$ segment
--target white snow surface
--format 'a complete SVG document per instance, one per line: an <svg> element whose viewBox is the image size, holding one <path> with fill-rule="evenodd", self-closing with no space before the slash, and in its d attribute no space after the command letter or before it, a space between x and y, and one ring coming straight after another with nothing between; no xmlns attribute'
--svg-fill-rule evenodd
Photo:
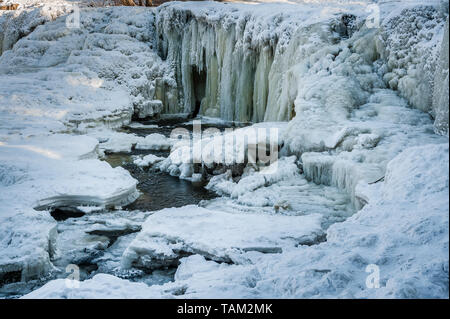
<svg viewBox="0 0 450 319"><path fill-rule="evenodd" d="M74 283L70 281L67 284L66 279L58 279L50 282L41 288L23 297L25 299L32 299L36 298L43 299L91 299L95 298L108 299L121 299L125 298L129 299L156 298L165 297L157 286L150 287L144 283L138 283L125 280L106 274L98 274L91 279L81 282L77 288L72 288ZM169 298L171 294L166 294Z"/></svg>
<svg viewBox="0 0 450 319"><path fill-rule="evenodd" d="M28 297L74 298L79 297L148 297L209 298L213 297L360 298L448 298L448 1L380 1L380 28L367 28L367 1L300 1L295 4L188 3L178 2L165 4L156 9L115 7L107 8L81 8L81 28L66 28L66 16L73 8L71 1L50 1L18 0L22 6L15 12L0 12L0 203L0 276L18 272L22 281L46 276L52 271L57 239L55 224L47 212L35 210L68 205L120 206L136 199L136 182L123 168L113 168L97 159L98 152L130 152L132 148L173 150L169 158L158 164L161 170L194 181L201 179L191 164L177 160L177 152L199 147L202 163L223 164L226 153L217 160L205 145L221 144L227 134L208 137L192 145L177 143L157 133L144 137L108 130L129 124L133 114L141 118L166 113L193 113L199 105L199 115L228 121L263 122L228 135L233 136L256 127L271 127L276 120L281 131L277 145L282 147L275 175L265 174L259 165L248 165L237 181L228 170L217 172L207 187L224 196L201 205L165 210L151 215L122 258L123 267L153 268L179 266L173 283L149 287L102 274L81 283L80 290L66 288L63 280L52 281ZM380 269L380 289L366 287L366 266L374 264ZM237 156L248 147L238 143ZM326 242L318 243L318 238L326 232Z"/></svg>
<svg viewBox="0 0 450 319"><path fill-rule="evenodd" d="M86 136L59 135L44 135L26 138L12 138L0 143L0 201L2 205L2 211L0 215L0 241L1 245L0 264L0 276L14 271L18 272L23 281L47 275L52 269L50 258L54 257L56 241L56 224L46 211L35 211L54 207L76 207L81 205L106 206L120 206L132 201L137 197L136 182L123 168L112 169L110 165L97 159L98 142L94 139Z"/></svg>
<svg viewBox="0 0 450 319"><path fill-rule="evenodd" d="M238 262L242 251L256 251L272 253L279 253L286 247L315 242L323 233L320 224L321 216L316 214L295 217L255 214L233 214L217 211L213 211L192 205L179 208L164 209L151 215L143 225L143 229L128 247L122 258L122 267L127 268L133 266L146 269L153 269L176 264L179 258L187 254L200 254L217 261Z"/></svg>

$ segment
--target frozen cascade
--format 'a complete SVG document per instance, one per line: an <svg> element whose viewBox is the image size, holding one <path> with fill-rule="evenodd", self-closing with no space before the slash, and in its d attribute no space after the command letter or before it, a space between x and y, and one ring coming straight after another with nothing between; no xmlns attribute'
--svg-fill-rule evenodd
<svg viewBox="0 0 450 319"><path fill-rule="evenodd" d="M290 121L279 145L284 145L284 154L294 154L301 157L305 176L316 183L334 186L347 191L357 209L363 205L355 192L358 182L372 183L382 179L388 162L404 148L427 143L438 143L443 141L430 133L433 129L428 115L415 109L435 114L431 99L427 98L433 90L433 81L430 76L442 69L445 76L445 60L437 66L446 16L440 6L426 5L384 13L380 28L367 28L363 15L349 7L346 11L312 20L302 15L301 22L292 18L301 13L288 13L275 10L271 14L245 9L219 12L218 6L205 4L199 10L187 4L171 4L158 7L156 18L159 55L174 67L179 103L164 104L164 112L199 114L243 122L278 121ZM420 64L421 56L428 56L426 65ZM438 112L445 122L445 110L449 107L443 103L444 113ZM179 171L174 166L166 165L174 173ZM407 34L411 41L407 44L403 34Z"/></svg>
<svg viewBox="0 0 450 319"><path fill-rule="evenodd" d="M448 30L443 34L448 11L433 3L394 7L383 3L381 28L366 29L364 9L350 5L337 12L319 12L321 5L252 5L207 3L171 3L152 10L107 8L86 10L81 18L82 30L66 30L64 17L37 27L21 19L12 20L24 25L23 34L14 34L5 42L14 24L0 16L0 43L6 50L0 58L2 85L0 112L4 120L0 129L2 148L10 150L1 152L3 176L0 195L5 203L35 189L25 202L17 200L7 204L0 224L3 236L0 241L4 254L0 266L6 280L27 280L46 275L53 267L56 246L72 249L70 242L56 241L54 223L49 217L30 208L44 208L69 201L84 205L86 199L105 205L133 201L137 183L123 169L110 167L88 152L63 164L54 165L58 159L35 141L30 149L24 139L33 135L44 140L49 131L98 134L91 129L120 127L130 121L133 114L138 118L153 117L161 113L184 113L273 126L276 120L284 129L278 145L282 148L279 174L268 178L247 166L235 181L224 172L210 186L219 190L233 189L229 197L210 202L200 210L196 207L169 210L182 225L189 215L192 226L210 219L213 210L224 210L221 220L230 220L231 227L219 234L225 238L237 238L241 232L250 236L245 241L227 243L248 254L281 252L311 263L311 255L297 255L298 250L314 253L324 249L324 256L334 256L340 235L353 240L366 260L341 254L344 263L365 264L387 259L368 255L367 245L380 243L395 242L391 234L409 235L408 229L430 225L430 215L420 215L435 204L436 225L442 225L441 234L448 235L448 214L442 214L442 207L448 207L440 193L448 193L448 173L443 164L448 163L448 137L433 134L448 135ZM189 228L167 223L163 214L155 214L131 246L125 260L153 257L159 250L141 255L140 240L150 238L159 248L203 255L209 258L222 243L218 240L204 250L209 238L189 237ZM121 136L99 134L99 149L130 148L177 148L166 137L155 143L154 138L126 138L120 146ZM399 197L406 202L417 200L422 206L407 205L401 220L393 214L386 215L384 234L377 230L372 237L361 231L361 238L352 239L370 218L379 218L380 212L403 211L396 206ZM283 232L274 235L270 226L284 219L289 235L298 232L289 215L297 214L298 227L307 217L311 222L301 239L291 243L285 241ZM304 209L332 217L327 220L327 239L331 246L295 247L300 243L318 243L323 236L319 216L302 216ZM175 166L172 153L168 159L159 161L182 178L198 181L192 166ZM413 186L423 184L427 186L434 178L433 190L439 200L418 193ZM347 216L347 197L342 190L349 194L356 209L370 203L352 218ZM250 235L244 227L262 219L263 228ZM347 274L333 271L328 276L338 284ZM440 254L436 268L439 276L449 274L438 263L449 255ZM160 229L165 234L155 240L153 226L168 224ZM263 247L258 247L252 237L264 237L268 241ZM13 142L24 147L20 162ZM406 256L399 265L410 258L401 245L397 256ZM42 226L38 233L29 231L35 221ZM423 233L428 235L439 229L431 224ZM417 245L432 239L418 234ZM31 158L27 152L38 152L43 158ZM385 244L387 258L393 257L389 245ZM285 288L283 283L275 295L281 296ZM132 241L131 237L119 244L124 247ZM92 235L105 232L101 229L92 229ZM247 266L236 263L222 268ZM259 256L270 264L271 256ZM115 265L121 260L113 251ZM331 263L316 264L318 270ZM275 275L269 272L266 278L270 281ZM169 239L173 236L178 238L174 245ZM190 209L198 211L194 219ZM432 260L420 252L423 260ZM418 181L409 184L410 176ZM222 257L234 257L225 252Z"/></svg>
<svg viewBox="0 0 450 319"><path fill-rule="evenodd" d="M294 15L284 14L279 10L270 17L261 17L246 8L241 14L220 13L213 5L207 12L192 10L191 5L183 6L174 5L158 7L156 18L156 27L158 34L158 50L162 58L170 61L169 65L174 66L177 85L177 104L173 97L173 91L162 98L166 100L169 95L169 101L163 106L166 113L184 113L199 114L242 122L283 121L291 119L292 115L285 106L280 106L279 100L283 98L285 84L291 82L291 78L284 78L283 74L298 60L296 47L292 46L290 50L284 51L285 46L299 27ZM302 38L292 37L297 44L307 42L309 33ZM322 24L316 24L318 29L322 28ZM308 50L303 50L302 54L307 54ZM160 91L165 90L159 86Z"/></svg>
<svg viewBox="0 0 450 319"><path fill-rule="evenodd" d="M441 49L440 54L439 64L436 70L434 81L435 87L433 94L433 110L435 118L435 129L438 134L448 135L449 131L449 21L447 18L446 26Z"/></svg>
<svg viewBox="0 0 450 319"><path fill-rule="evenodd" d="M364 17L359 11L351 7L338 14L329 14L315 20L307 17L307 12L297 12L295 7L273 8L273 13L255 8L242 7L225 10L210 4L203 4L199 9L190 4L172 4L159 7L156 13L157 44L159 55L173 67L174 80L160 79L157 85L155 98L164 101L163 112L200 114L243 122L284 121L292 119L296 114L294 102L305 82L313 83L314 79L303 76L310 65L310 55L316 55L316 60L327 54L337 55L336 45L349 39L350 46L362 40L353 36L356 32L366 29ZM433 114L432 106L433 78L437 63L446 14L439 6L421 5L413 8L387 14L379 28L373 28L369 37L364 40L366 65L377 74L375 81L380 79L390 88L398 91L414 107ZM365 92L349 107L354 108L363 105L371 88L361 87ZM325 65L316 71L316 76L323 76L327 70ZM351 75L343 72L347 80L353 80ZM351 89L350 84L340 89ZM315 99L324 99L318 95ZM298 15L303 17L299 22Z"/></svg>

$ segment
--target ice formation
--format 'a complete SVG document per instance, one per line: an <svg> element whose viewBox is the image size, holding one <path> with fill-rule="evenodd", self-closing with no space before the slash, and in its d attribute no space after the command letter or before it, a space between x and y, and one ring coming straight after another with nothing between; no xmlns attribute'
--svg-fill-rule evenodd
<svg viewBox="0 0 450 319"><path fill-rule="evenodd" d="M151 154L141 157L139 156L135 158L133 162L140 167L146 167L151 166L165 159L163 157L159 157L155 155Z"/></svg>
<svg viewBox="0 0 450 319"><path fill-rule="evenodd" d="M67 279L59 279L49 283L40 289L24 297L26 299L72 299L87 299L94 298L117 299L129 298L130 299L141 299L170 297L169 293L164 294L158 287L150 287L144 283L138 283L125 280L106 274L98 274L91 279L81 282L79 286L75 289L73 288L75 284L71 282L67 283Z"/></svg>
<svg viewBox="0 0 450 319"><path fill-rule="evenodd" d="M319 81L327 71L332 76L342 76L351 82L333 84L334 90L346 90L351 101L341 101L357 107L366 101L372 87L385 87L380 82L380 75L389 87L397 90L415 107L425 111L431 111L434 78L448 5L432 3L423 5L419 2L397 7L389 3L381 7L381 28L370 28L366 27L367 5L361 4L342 6L335 2L327 11L323 4L297 5L249 6L228 5L226 10L211 3L201 4L172 4L159 7L156 16L157 45L160 55L173 66L178 89L174 98L172 88L169 101L163 100L165 112L181 112L220 117L227 120L259 122L265 120L291 120L297 112L295 100L301 93L296 91L307 82L315 88L325 80ZM369 67L360 67L353 71L359 75L356 79L342 66L340 70L328 71L326 65L316 66L309 70L310 75L316 74L316 78L302 76L316 60L330 54L336 56L343 49L339 42L345 43L346 38L357 45L356 52L360 54L360 63L381 65L375 70L379 76L371 74ZM312 98L325 101L336 97L322 97L310 92ZM160 84L159 88L163 91L167 84ZM364 92L356 92L359 85ZM175 104L173 98L179 99Z"/></svg>
<svg viewBox="0 0 450 319"><path fill-rule="evenodd" d="M445 30L440 52L439 63L436 68L434 80L433 103L432 105L435 118L435 129L437 133L444 135L448 135L449 129L449 112L448 108L449 102L449 35L449 20L447 19Z"/></svg>
<svg viewBox="0 0 450 319"><path fill-rule="evenodd" d="M61 279L49 283L27 297L168 297L172 298L219 297L356 297L399 298L448 297L448 1L380 1L380 26L369 24L368 2L300 2L296 4L168 3L155 9L115 7L103 8L81 8L80 28L67 28L66 19L74 5L63 0L46 1L40 6L33 0L17 0L22 6L15 12L0 12L0 221L0 283L48 277L56 264L84 259L94 261L96 250L108 251L110 261L98 261L101 271L108 272L109 262L114 269L136 267L146 270L171 266L178 267L173 282L149 287L101 273L81 283L80 290L70 290ZM105 153L129 153L133 150L171 150L167 159L149 155L133 159L138 166L153 166L191 182L208 181L207 188L223 196L196 206L166 209L149 215L138 235L143 216L137 222L114 213L117 223L102 219L85 233L60 226L68 237L57 238L56 224L45 210L70 206L89 214L79 222L88 224L101 209L124 205L136 199L136 181L121 167L114 168L97 158ZM116 130L122 126L150 128L130 121L176 113L223 121L252 122L251 126L230 132L207 134L191 143L155 133L144 137ZM250 162L241 155L258 145L268 145L279 154L279 161L265 165L258 161ZM278 128L278 140L268 143L265 136L253 136L248 144L238 137L268 127ZM380 289L368 289L365 282L367 265L376 265L380 270ZM116 245L128 249L120 257L107 236L114 233L127 234ZM233 139L233 152L223 152Z"/></svg>
<svg viewBox="0 0 450 319"><path fill-rule="evenodd" d="M3 12L0 16L0 55L5 51L11 49L18 40L32 32L37 26L53 20L60 16L66 15L72 12L75 4L64 1L56 1L52 3L42 3L40 4L35 2L32 6L22 5L19 10L15 10Z"/></svg>
<svg viewBox="0 0 450 319"><path fill-rule="evenodd" d="M446 116L445 85L437 84L434 90L434 76L446 77L445 53L438 64L443 36L446 16L446 4L411 4L398 8L388 3L381 10L380 28L368 27L364 16L357 7L348 6L343 10L322 12L321 19L308 18L308 8L293 6L262 9L231 10L227 15L210 3L197 7L181 4L160 6L157 17L157 31L161 34L158 46L161 55L176 65L176 73L183 83L184 105L171 111L197 112L194 83L201 83L196 73L205 73L206 88L198 113L230 120L247 121L290 120L279 144L284 146L284 153L301 156L305 177L317 183L335 186L348 192L356 209L363 205L355 195L355 188L358 182L372 183L383 177L387 162L406 147L446 141L430 133L433 123L425 113L409 108L409 105L438 117L434 127L445 135ZM184 159L190 152L175 149L161 168L179 176L182 170L175 157L180 153ZM432 105L433 91L443 107L436 114ZM202 162L209 161L208 149L202 150ZM239 92L244 87L246 92L254 91L249 97ZM264 55L271 53L268 65ZM208 144L208 139L204 139L203 144Z"/></svg>

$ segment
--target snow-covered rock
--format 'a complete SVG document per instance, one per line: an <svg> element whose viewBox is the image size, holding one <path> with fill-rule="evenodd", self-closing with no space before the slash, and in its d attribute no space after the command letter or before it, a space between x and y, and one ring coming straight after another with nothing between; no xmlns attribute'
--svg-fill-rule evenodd
<svg viewBox="0 0 450 319"><path fill-rule="evenodd" d="M102 266L102 272L107 272L114 273L115 269L120 266L120 257L127 246L123 247L119 256L115 256L117 247L111 247L123 236L136 235L135 233L141 230L141 226L145 219L150 213L138 212L131 214L125 211L117 210L119 211L105 211L94 213L87 213L86 215L76 218L71 218L59 222L57 227L58 235L58 239L56 243L56 252L53 256L52 261L54 265L63 269L69 264L81 265L92 264L96 264ZM109 264L110 268L105 269L105 264Z"/></svg>
<svg viewBox="0 0 450 319"><path fill-rule="evenodd" d="M294 217L258 214L234 214L208 210L200 207L191 205L180 208L165 209L151 215L143 225L143 229L133 241L124 253L121 264L125 268L134 267L152 270L163 267L176 266L181 257L193 254L200 254L215 261L240 263L240 253L250 251L258 251L264 253L281 253L284 247L315 243L323 234L320 223L321 219L320 215L314 214L306 216L298 216Z"/></svg>
<svg viewBox="0 0 450 319"><path fill-rule="evenodd" d="M160 114L163 108L163 103L159 100L152 100L144 102L141 104L137 105L135 112L136 113L137 113L138 118L142 118L153 117Z"/></svg>
<svg viewBox="0 0 450 319"><path fill-rule="evenodd" d="M56 223L47 212L38 212L30 208L13 206L13 204L2 201L2 212L0 216L0 285L10 282L23 281L47 276L54 268L51 262L56 250L56 240L57 236Z"/></svg>
<svg viewBox="0 0 450 319"><path fill-rule="evenodd" d="M170 150L173 144L173 141L169 138L166 137L162 134L157 133L153 133L153 134L146 135L145 138L140 139L136 145L136 149L143 150Z"/></svg>
<svg viewBox="0 0 450 319"><path fill-rule="evenodd" d="M224 172L228 169L235 171L234 175L241 175L244 167L248 164L256 168L259 165L266 168L267 175L277 168L278 149L283 142L282 137L287 124L284 122L262 122L247 127L235 129L227 128L223 133L218 129L207 129L202 132L196 132L195 126L193 136L186 135L180 140L175 140L170 154L168 158L159 165L160 169L180 178L192 180L192 175L204 173L197 171L200 167L207 170L208 174L217 175Z"/></svg>
<svg viewBox="0 0 450 319"><path fill-rule="evenodd" d="M159 157L155 155L151 154L141 157L139 155L138 157L134 159L133 163L140 167L146 167L151 166L165 159L163 157Z"/></svg>
<svg viewBox="0 0 450 319"><path fill-rule="evenodd" d="M109 130L104 130L100 131L89 132L89 136L95 137L99 142L99 149L107 153L130 153L139 141L143 140L144 138L135 134L120 132L113 131Z"/></svg>
<svg viewBox="0 0 450 319"><path fill-rule="evenodd" d="M320 185L308 181L299 171L295 156L281 158L276 164L278 168L271 174L265 174L264 170L247 172L237 183L233 181L231 171L212 177L206 188L212 190L221 195L230 196L215 199L202 204L206 209L217 210L233 212L251 213L281 214L289 216L301 216L313 213L322 214L322 227L326 228L333 223L343 221L354 213L348 195L335 187Z"/></svg>

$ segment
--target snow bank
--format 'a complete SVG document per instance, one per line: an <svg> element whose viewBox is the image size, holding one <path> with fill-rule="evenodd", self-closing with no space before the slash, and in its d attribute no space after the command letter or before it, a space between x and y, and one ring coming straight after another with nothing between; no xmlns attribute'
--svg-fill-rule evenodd
<svg viewBox="0 0 450 319"><path fill-rule="evenodd" d="M56 207L99 206L121 206L129 203L137 198L136 181L122 168L113 169L107 163L96 160L98 143L95 139L85 136L53 135L42 135L28 138L19 138L12 136L7 140L0 143L0 201L3 207L0 216L1 233L0 276L2 281L24 281L45 276L53 269L51 261L55 254L56 240L56 224L47 212L33 211Z"/></svg>
<svg viewBox="0 0 450 319"><path fill-rule="evenodd" d="M254 251L265 253L282 253L283 247L314 243L323 234L320 224L321 216L315 215L293 217L256 214L233 214L209 210L192 205L179 208L164 209L150 216L143 225L143 229L125 251L121 262L124 268L134 267L152 270L163 267L176 266L181 257L193 254L200 254L210 259L222 262L230 262L239 263L239 256L241 252Z"/></svg>
<svg viewBox="0 0 450 319"><path fill-rule="evenodd" d="M103 274L99 274L90 279L79 283L78 288L73 288L73 282L66 282L66 279L60 279L49 282L41 288L23 297L25 299L98 299L123 299L162 298L167 296L157 286L150 287L143 283L132 282L115 277L111 275Z"/></svg>
<svg viewBox="0 0 450 319"><path fill-rule="evenodd" d="M159 165L159 169L181 178L196 181L198 175L217 175L225 172L229 169L233 171L234 176L242 174L242 169L248 164L257 169L266 167L267 174L271 173L270 169L277 170L276 162L278 158L278 152L280 145L284 142L281 138L286 127L287 123L283 122L266 122L262 123L258 123L248 127L236 129L227 128L223 133L218 129L210 128L202 132L197 132L194 125L194 133L192 139L180 132L181 140L176 140L174 135L174 142L170 156Z"/></svg>
<svg viewBox="0 0 450 319"><path fill-rule="evenodd" d="M92 157L92 146L97 146L97 142L93 139L85 136L55 136L30 138L25 140L12 140L1 144L2 185L5 189L2 195L4 201L34 207L41 209L56 206L75 206L85 205L110 206L128 204L136 195L136 181L121 167L113 169L106 162L102 162L96 159L84 159L88 156ZM63 147L58 143L66 143L71 142ZM31 191L29 195L24 194Z"/></svg>
<svg viewBox="0 0 450 319"><path fill-rule="evenodd" d="M57 17L67 15L73 11L75 4L67 1L62 0L60 1L47 1L48 3L41 1L31 1L34 3L21 3L24 1L10 1L3 3L6 4L9 2L20 5L17 10L5 11L0 11L0 55L7 50L11 49L16 42L22 37L27 35L33 31L38 26L47 22L55 20Z"/></svg>

